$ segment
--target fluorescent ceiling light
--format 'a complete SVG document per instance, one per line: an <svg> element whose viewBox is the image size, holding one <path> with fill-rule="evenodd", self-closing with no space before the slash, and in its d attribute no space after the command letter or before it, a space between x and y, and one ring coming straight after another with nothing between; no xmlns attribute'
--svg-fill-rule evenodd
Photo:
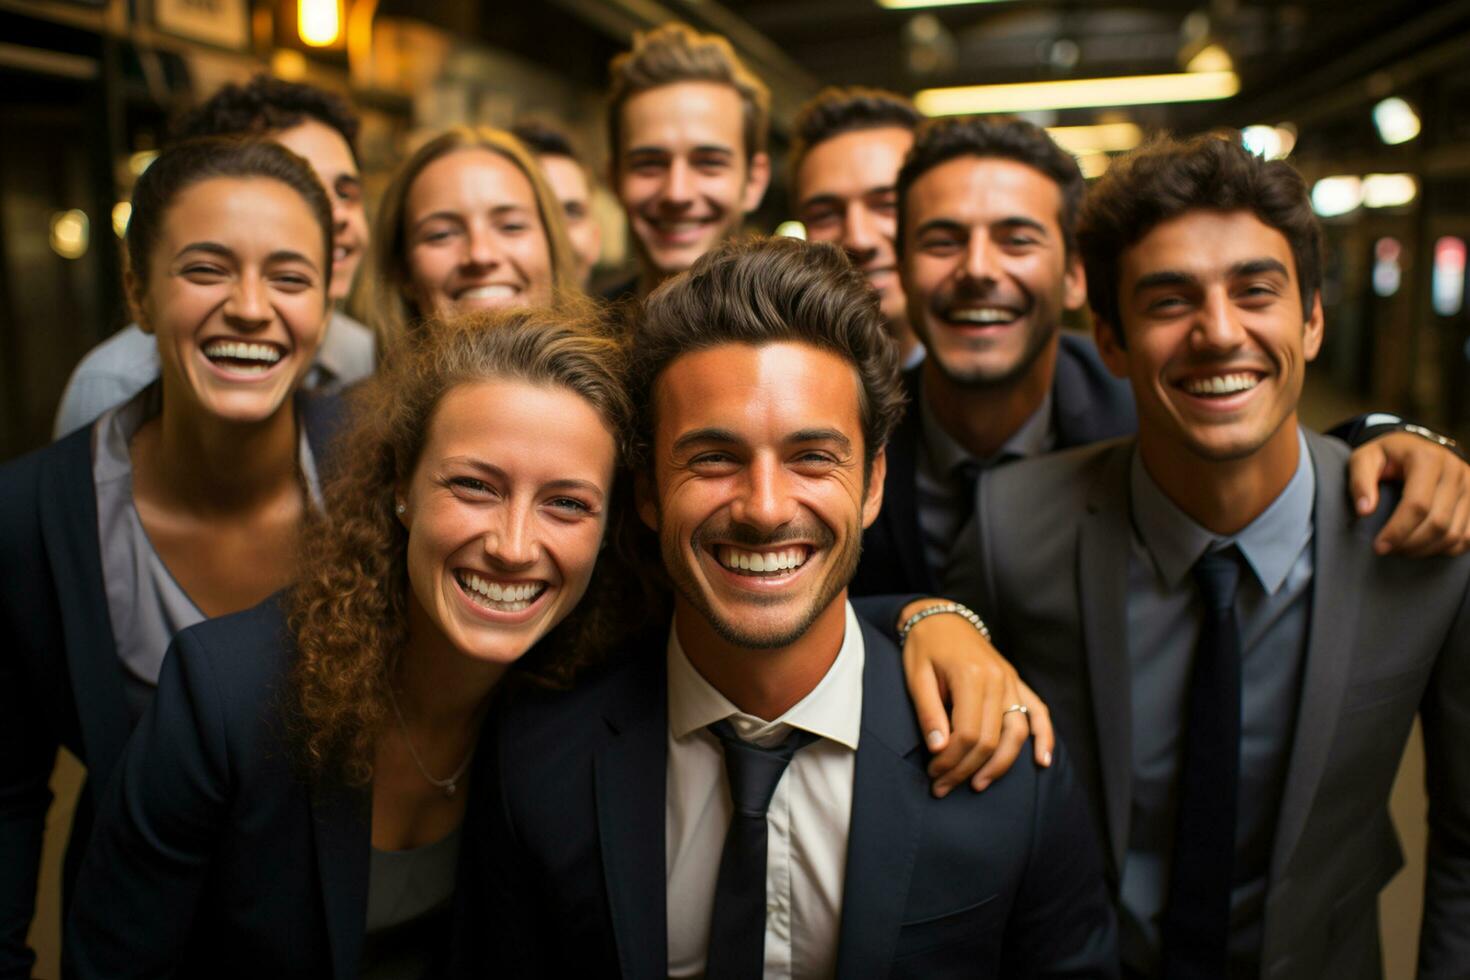
<svg viewBox="0 0 1470 980"><path fill-rule="evenodd" d="M983 113L1017 112L1217 100L1231 97L1239 91L1239 80L1234 72L1187 72L1171 74L1066 80L1029 83L972 86L922 90L914 98L921 112L931 116Z"/></svg>
<svg viewBox="0 0 1470 980"><path fill-rule="evenodd" d="M1412 202L1417 195L1417 182L1413 175L1405 173L1377 173L1366 175L1362 183L1363 205L1369 208L1383 208L1404 206Z"/></svg>
<svg viewBox="0 0 1470 980"><path fill-rule="evenodd" d="M987 3L1006 2L1006 0L877 0L878 5L885 8L902 10Z"/></svg>
<svg viewBox="0 0 1470 980"><path fill-rule="evenodd" d="M1185 70L1189 72L1217 72L1232 71L1234 67L1232 58L1224 47L1217 43L1211 43L1202 48L1189 59L1185 66Z"/></svg>
<svg viewBox="0 0 1470 980"><path fill-rule="evenodd" d="M1138 125L1130 122L1122 122L1092 125L1048 127L1047 132L1060 147L1075 155L1094 153L1121 152L1133 149L1142 141L1142 131Z"/></svg>
<svg viewBox="0 0 1470 980"><path fill-rule="evenodd" d="M1419 116L1408 102L1399 97L1390 97L1379 102L1373 109L1373 118L1380 137L1385 144L1394 145L1411 141L1419 135L1421 124Z"/></svg>

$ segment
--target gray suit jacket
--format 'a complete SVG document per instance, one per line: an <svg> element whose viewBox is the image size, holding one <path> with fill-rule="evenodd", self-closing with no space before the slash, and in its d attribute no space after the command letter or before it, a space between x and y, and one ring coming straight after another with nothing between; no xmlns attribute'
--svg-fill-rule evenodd
<svg viewBox="0 0 1470 980"><path fill-rule="evenodd" d="M1470 966L1470 556L1418 560L1375 555L1370 542L1391 511L1391 498L1370 518L1355 520L1345 484L1346 446L1332 438L1306 433L1317 480L1311 613L1297 723L1270 867L1261 962L1269 980L1380 977L1376 896L1403 862L1386 804L1415 713L1424 721L1431 805L1428 879L1420 955L1421 978L1462 977ZM994 630L996 642L1050 706L1095 810L1115 891L1129 838L1131 759L1130 667L1126 642L1126 591L1131 529L1128 476L1134 441L1125 439L1043 457L985 473L976 509L980 525L968 527L945 591L980 610Z"/></svg>

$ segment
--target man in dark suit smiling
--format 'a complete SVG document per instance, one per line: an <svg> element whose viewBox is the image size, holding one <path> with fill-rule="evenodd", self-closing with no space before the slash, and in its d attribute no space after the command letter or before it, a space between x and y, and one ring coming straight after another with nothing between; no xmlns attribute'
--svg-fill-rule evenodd
<svg viewBox="0 0 1470 980"><path fill-rule="evenodd" d="M1099 848L1064 755L1045 771L1024 758L986 793L931 797L924 772L925 752L894 646L857 620L845 598L862 532L881 508L885 441L902 407L896 359L874 296L836 247L774 240L721 247L650 297L635 345L647 453L639 487L639 516L655 532L675 596L675 615L604 675L567 694L532 693L505 707L478 762L474 811L490 823L469 833L461 879L466 909L490 908L464 927L460 964L466 975L493 966L513 974L647 977L1112 976L1116 973L1114 923L1102 884Z"/></svg>

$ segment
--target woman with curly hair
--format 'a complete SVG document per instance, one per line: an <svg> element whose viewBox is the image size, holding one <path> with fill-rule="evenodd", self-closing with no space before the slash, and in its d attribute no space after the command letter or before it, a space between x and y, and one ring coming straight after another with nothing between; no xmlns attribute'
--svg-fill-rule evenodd
<svg viewBox="0 0 1470 980"><path fill-rule="evenodd" d="M380 355L391 353L424 317L548 303L563 293L576 291L575 257L566 232L561 206L535 159L512 133L487 127L454 127L425 143L398 168L381 200L365 286Z"/></svg>
<svg viewBox="0 0 1470 980"><path fill-rule="evenodd" d="M119 766L76 889L67 941L67 957L80 978L155 975L268 977L417 977L433 974L448 942L449 904L467 795L463 781L493 692L510 671L546 683L561 683L618 635L619 614L636 611L640 577L603 573L582 605L603 548L630 408L621 380L623 352L585 313L540 307L429 323L365 392L322 518L309 534L298 583L258 608L181 633L165 663L158 697Z"/></svg>

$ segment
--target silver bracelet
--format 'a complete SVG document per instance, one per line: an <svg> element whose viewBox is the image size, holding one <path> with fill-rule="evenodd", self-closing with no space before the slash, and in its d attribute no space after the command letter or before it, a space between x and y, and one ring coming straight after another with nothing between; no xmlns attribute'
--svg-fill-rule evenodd
<svg viewBox="0 0 1470 980"><path fill-rule="evenodd" d="M969 608L957 602L948 602L931 606L914 613L898 629L898 641L901 648L905 645L910 631L922 620L934 615L949 613L957 615L966 620L988 642L991 638L990 631L979 615Z"/></svg>

